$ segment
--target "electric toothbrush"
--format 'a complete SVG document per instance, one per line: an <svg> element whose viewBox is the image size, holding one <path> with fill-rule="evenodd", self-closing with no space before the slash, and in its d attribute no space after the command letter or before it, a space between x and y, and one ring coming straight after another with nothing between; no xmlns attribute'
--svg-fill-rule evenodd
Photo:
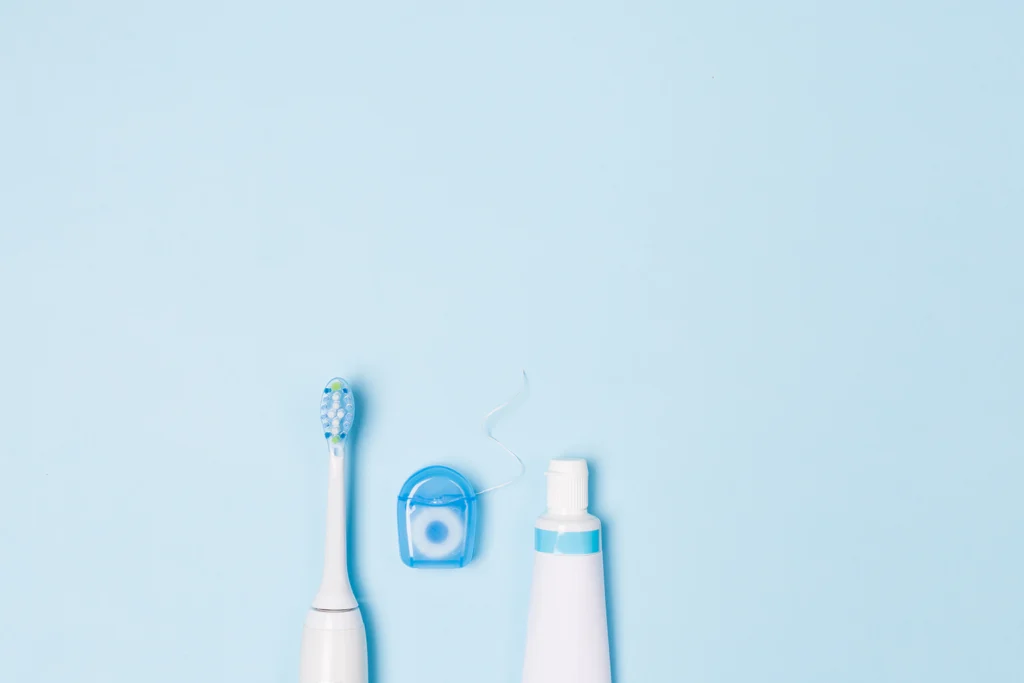
<svg viewBox="0 0 1024 683"><path fill-rule="evenodd" d="M359 608L351 587L347 569L345 478L346 449L354 419L354 400L351 389L345 379L335 378L328 383L321 398L321 421L329 452L329 479L324 567L322 582L305 621L301 648L300 683L368 683L368 666L365 628Z"/></svg>

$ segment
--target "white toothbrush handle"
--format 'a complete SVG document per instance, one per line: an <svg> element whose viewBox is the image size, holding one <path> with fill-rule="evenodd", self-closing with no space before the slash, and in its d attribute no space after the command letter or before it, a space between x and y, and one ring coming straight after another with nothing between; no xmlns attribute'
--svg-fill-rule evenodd
<svg viewBox="0 0 1024 683"><path fill-rule="evenodd" d="M368 661L365 630L360 612L356 609L343 612L320 612L312 609L307 616L303 634L299 683L368 683Z"/></svg>
<svg viewBox="0 0 1024 683"><path fill-rule="evenodd" d="M358 606L350 584L347 568L347 538L345 480L345 470L346 450L343 444L333 448L330 457L325 552L323 579L319 591L312 604L313 608L323 610L351 610Z"/></svg>

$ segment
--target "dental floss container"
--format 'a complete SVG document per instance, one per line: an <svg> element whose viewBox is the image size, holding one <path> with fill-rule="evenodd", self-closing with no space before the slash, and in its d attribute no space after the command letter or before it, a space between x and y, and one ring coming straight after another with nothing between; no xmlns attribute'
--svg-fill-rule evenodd
<svg viewBox="0 0 1024 683"><path fill-rule="evenodd" d="M451 467L434 465L418 470L405 482L399 494L397 502L399 546L402 562L413 568L459 568L469 563L473 558L476 524L477 494L469 480Z"/></svg>

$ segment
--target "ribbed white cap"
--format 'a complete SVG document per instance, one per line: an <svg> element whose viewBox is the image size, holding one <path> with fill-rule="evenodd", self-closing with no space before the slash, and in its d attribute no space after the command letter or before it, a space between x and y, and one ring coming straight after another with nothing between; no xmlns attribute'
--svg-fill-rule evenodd
<svg viewBox="0 0 1024 683"><path fill-rule="evenodd" d="M550 460L546 474L547 480L547 506L549 511L563 513L586 512L588 505L588 486L589 474L586 460L581 458L559 458Z"/></svg>

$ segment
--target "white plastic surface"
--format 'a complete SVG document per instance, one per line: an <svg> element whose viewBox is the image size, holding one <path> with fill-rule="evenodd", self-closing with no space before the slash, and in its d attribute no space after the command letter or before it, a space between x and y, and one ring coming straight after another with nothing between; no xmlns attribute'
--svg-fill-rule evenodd
<svg viewBox="0 0 1024 683"><path fill-rule="evenodd" d="M602 553L583 555L563 555L535 552L533 584L531 595L522 683L611 683Z"/></svg>
<svg viewBox="0 0 1024 683"><path fill-rule="evenodd" d="M550 460L546 474L547 482L547 507L549 512L572 513L586 512L588 505L588 493L589 473L586 460L579 458L562 458Z"/></svg>
<svg viewBox="0 0 1024 683"><path fill-rule="evenodd" d="M339 446L330 456L324 567L322 583L312 605L315 609L338 610L354 609L358 606L350 584L347 568L347 546L345 471L346 452L344 446Z"/></svg>
<svg viewBox="0 0 1024 683"><path fill-rule="evenodd" d="M356 609L344 612L327 613L312 610L308 613L304 627L301 651L299 683L368 683L368 662L365 629L360 611Z"/></svg>

